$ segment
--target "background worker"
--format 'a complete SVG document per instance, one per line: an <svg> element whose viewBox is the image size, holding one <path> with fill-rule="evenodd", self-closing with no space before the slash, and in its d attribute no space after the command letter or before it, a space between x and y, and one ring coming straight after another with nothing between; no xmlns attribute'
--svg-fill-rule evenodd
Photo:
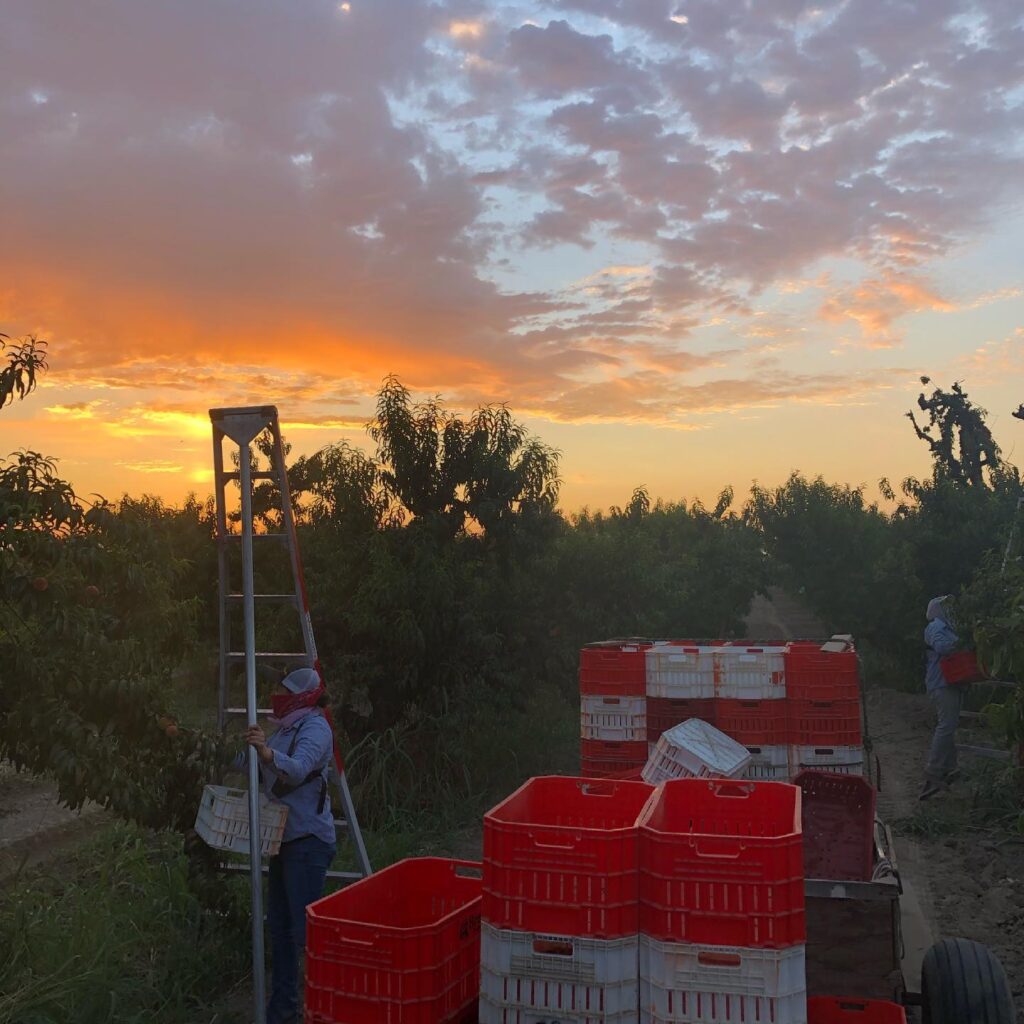
<svg viewBox="0 0 1024 1024"><path fill-rule="evenodd" d="M275 729L268 739L258 725L248 730L246 739L258 752L262 788L269 798L285 803L289 809L279 854L269 860L268 920L271 940L272 980L266 1024L290 1024L299 1020L299 963L305 948L305 907L322 896L326 873L336 853L336 837L326 775L334 749L333 731L323 711L327 704L326 690L316 670L303 667L284 677L271 699Z"/></svg>
<svg viewBox="0 0 1024 1024"><path fill-rule="evenodd" d="M958 777L956 741L955 737L960 718L965 686L947 684L942 671L941 659L960 648L960 639L949 623L945 604L948 596L933 598L925 609L928 622L924 632L926 651L926 666L925 683L927 694L936 714L937 722L931 743L924 782L918 799L925 800L940 792Z"/></svg>

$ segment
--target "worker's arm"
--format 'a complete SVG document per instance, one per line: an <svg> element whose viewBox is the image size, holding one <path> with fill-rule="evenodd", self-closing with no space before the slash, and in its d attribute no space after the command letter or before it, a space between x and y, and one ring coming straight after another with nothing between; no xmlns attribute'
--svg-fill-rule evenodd
<svg viewBox="0 0 1024 1024"><path fill-rule="evenodd" d="M949 625L941 620L937 619L930 623L925 632L926 643L941 656L945 656L957 650L961 645L958 635Z"/></svg>
<svg viewBox="0 0 1024 1024"><path fill-rule="evenodd" d="M264 746L260 752L261 759L281 778L292 785L299 785L315 770L324 766L327 762L333 747L333 740L329 726L323 718L318 715L311 720L302 723L295 747L291 757L284 751Z"/></svg>

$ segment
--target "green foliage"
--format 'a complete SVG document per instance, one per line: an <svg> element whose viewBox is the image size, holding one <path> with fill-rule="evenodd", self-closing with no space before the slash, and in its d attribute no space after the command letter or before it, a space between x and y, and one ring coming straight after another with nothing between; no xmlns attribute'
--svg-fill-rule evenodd
<svg viewBox="0 0 1024 1024"><path fill-rule="evenodd" d="M245 979L247 946L239 938L238 918L206 914L191 891L179 836L148 833L123 825L106 826L94 839L60 863L59 871L35 871L4 881L0 912L0 1024L76 1024L83 1021L118 1021L124 1024L193 1024L197 1021L225 1024L233 1017L215 1011L234 980ZM238 907L243 906L245 882L222 880Z"/></svg>
<svg viewBox="0 0 1024 1024"><path fill-rule="evenodd" d="M978 572L969 587L965 588L956 601L954 610L958 623L966 624L972 631L980 662L995 678L1015 681L1017 685L1005 700L988 706L986 710L990 723L1003 735L1010 746L1016 748L1024 747L1024 562L1015 558L1004 565L993 555Z"/></svg>
<svg viewBox="0 0 1024 1024"><path fill-rule="evenodd" d="M387 377L378 395L376 416L367 429L377 445L378 482L388 494L394 495L413 524L437 531L441 537L455 537L468 526L477 529L496 544L508 540L518 519L553 513L558 495L558 453L527 433L504 406L479 408L467 421L445 409L436 397L415 405L408 390L393 376Z"/></svg>
<svg viewBox="0 0 1024 1024"><path fill-rule="evenodd" d="M889 556L889 521L876 505L867 503L863 488L827 483L819 476L812 481L794 472L783 485L772 490L755 485L745 511L749 522L761 535L772 564L775 580L786 589L802 595L831 631L852 632L862 637L871 633L878 621L882 569Z"/></svg>
<svg viewBox="0 0 1024 1024"><path fill-rule="evenodd" d="M154 518L166 520L157 504L127 501L118 506L99 504L86 510L48 462L31 453L20 453L13 464L0 465L0 506L9 512L0 534L0 664L0 753L20 768L49 773L56 780L62 800L74 808L92 798L125 818L157 827L187 827L194 815L202 785L219 755L219 741L184 729L168 736L167 692L170 673L194 635L196 599L175 593L187 565L174 553L169 532L152 528Z"/></svg>
<svg viewBox="0 0 1024 1024"><path fill-rule="evenodd" d="M0 353L4 353L5 363L0 366L0 409L17 398L21 400L35 389L39 372L47 369L47 343L33 336L29 337L14 345L8 345L9 338L6 334L0 333Z"/></svg>
<svg viewBox="0 0 1024 1024"><path fill-rule="evenodd" d="M519 706L508 694L482 695L477 689L467 688L437 708L411 707L400 723L365 737L347 754L346 762L363 823L376 832L418 834L453 830L478 821L483 811L534 774L573 773L578 767L578 704L550 687L535 688L528 707Z"/></svg>
<svg viewBox="0 0 1024 1024"><path fill-rule="evenodd" d="M1017 469L1004 461L985 423L985 411L975 406L957 384L947 392L937 388L929 399L922 395L918 404L931 415L927 427L913 427L930 446L935 462L932 480L906 479L897 493L884 478L880 485L883 496L896 507L888 514L865 499L864 490L794 475L780 488L769 490L755 486L745 512L753 526L762 534L776 582L795 593L801 593L830 630L855 633L877 670L898 682L917 687L921 675L924 610L930 598L966 588L991 552L1002 550L1023 489ZM988 613L980 608L964 617L968 631L985 619Z"/></svg>

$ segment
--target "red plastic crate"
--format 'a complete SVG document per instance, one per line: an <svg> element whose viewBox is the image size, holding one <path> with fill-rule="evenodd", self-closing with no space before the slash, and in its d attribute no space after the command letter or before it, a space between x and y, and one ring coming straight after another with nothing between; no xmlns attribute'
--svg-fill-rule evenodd
<svg viewBox="0 0 1024 1024"><path fill-rule="evenodd" d="M597 779L617 779L625 781L642 781L641 772L646 763L646 759L642 762L603 761L592 759L581 759L581 775L586 778Z"/></svg>
<svg viewBox="0 0 1024 1024"><path fill-rule="evenodd" d="M716 707L716 727L726 734L745 746L768 746L785 744L787 740L787 701L778 699L746 700L720 698L715 701Z"/></svg>
<svg viewBox="0 0 1024 1024"><path fill-rule="evenodd" d="M579 686L581 694L621 696L644 696L646 692L646 672L645 651L649 644L633 643L610 643L606 644L593 644L580 649Z"/></svg>
<svg viewBox="0 0 1024 1024"><path fill-rule="evenodd" d="M830 701L824 700L787 700L788 710L788 742L795 745L846 746L859 746L863 743L861 723L861 705L859 700Z"/></svg>
<svg viewBox="0 0 1024 1024"><path fill-rule="evenodd" d="M635 763L645 763L648 755L648 740L628 741L614 741L581 739L580 744L581 760L615 763L619 763L623 769Z"/></svg>
<svg viewBox="0 0 1024 1024"><path fill-rule="evenodd" d="M617 938L637 932L637 819L654 788L641 782L553 777L533 778L484 816L483 920L497 928L595 938Z"/></svg>
<svg viewBox="0 0 1024 1024"><path fill-rule="evenodd" d="M894 1003L883 1001L836 997L810 997L807 1002L807 1014L808 1024L906 1024L907 1019L903 1007Z"/></svg>
<svg viewBox="0 0 1024 1024"><path fill-rule="evenodd" d="M823 652L817 643L794 642L789 644L785 656L785 681L787 697L796 700L859 700L861 692L858 659L854 649L840 652Z"/></svg>
<svg viewBox="0 0 1024 1024"><path fill-rule="evenodd" d="M877 791L866 779L853 775L841 775L817 771L801 771L793 781L802 791L804 869L806 877L818 879L868 881L872 877L874 862L874 829Z"/></svg>
<svg viewBox="0 0 1024 1024"><path fill-rule="evenodd" d="M960 651L940 658L940 669L947 684L952 685L960 685L980 681L988 677L978 662L976 653L972 651Z"/></svg>
<svg viewBox="0 0 1024 1024"><path fill-rule="evenodd" d="M744 947L783 948L805 942L804 883L799 788L783 783L722 780L682 779L665 782L650 799L640 820L640 932L661 941Z"/></svg>
<svg viewBox="0 0 1024 1024"><path fill-rule="evenodd" d="M692 718L697 718L716 726L716 701L712 699L678 699L649 697L647 701L647 738L649 742L656 742L665 731Z"/></svg>
<svg viewBox="0 0 1024 1024"><path fill-rule="evenodd" d="M437 858L417 858L401 861L314 903L307 908L306 1021L344 1021L348 1024L430 1024L463 1021L478 999L481 893L481 864Z"/></svg>

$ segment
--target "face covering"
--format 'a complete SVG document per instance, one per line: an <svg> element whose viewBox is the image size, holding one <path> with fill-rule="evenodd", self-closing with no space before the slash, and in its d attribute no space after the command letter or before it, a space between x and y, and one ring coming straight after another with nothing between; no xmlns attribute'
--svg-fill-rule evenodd
<svg viewBox="0 0 1024 1024"><path fill-rule="evenodd" d="M326 691L322 681L316 689L297 694L289 692L271 695L271 705L274 719L282 722L286 717L297 711L315 707Z"/></svg>

